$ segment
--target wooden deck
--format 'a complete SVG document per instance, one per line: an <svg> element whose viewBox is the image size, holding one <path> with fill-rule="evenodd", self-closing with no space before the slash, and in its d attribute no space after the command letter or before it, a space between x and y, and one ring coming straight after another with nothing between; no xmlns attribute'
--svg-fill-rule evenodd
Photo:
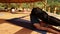
<svg viewBox="0 0 60 34"><path fill-rule="evenodd" d="M24 13L12 14L8 12L0 12L0 34L42 34L37 32L36 32L23 27L17 26L10 23L6 21L5 20L5 19L9 19L21 17L27 15L31 13L29 12L30 13L26 13L22 14ZM25 17L27 18L22 18L24 19L29 20L29 16ZM47 31L47 34L51 34L53 33L48 33Z"/></svg>

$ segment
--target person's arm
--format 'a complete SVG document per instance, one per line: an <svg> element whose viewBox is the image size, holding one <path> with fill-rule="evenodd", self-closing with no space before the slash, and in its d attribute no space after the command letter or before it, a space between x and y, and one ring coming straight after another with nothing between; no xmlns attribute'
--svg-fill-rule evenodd
<svg viewBox="0 0 60 34"><path fill-rule="evenodd" d="M60 30L56 28L52 25L48 25L48 28L54 29L55 30L59 32L60 32Z"/></svg>
<svg viewBox="0 0 60 34"><path fill-rule="evenodd" d="M47 31L55 34L59 34L59 32L54 30L53 29L41 26L39 23L34 23L36 24L33 24L37 29L42 30L46 30Z"/></svg>
<svg viewBox="0 0 60 34"><path fill-rule="evenodd" d="M39 18L33 15L30 15L30 19L32 24L38 29L41 30L45 30L51 32L55 34L56 32L56 34L60 32L58 32L50 28L44 27L39 24L40 20L39 22Z"/></svg>

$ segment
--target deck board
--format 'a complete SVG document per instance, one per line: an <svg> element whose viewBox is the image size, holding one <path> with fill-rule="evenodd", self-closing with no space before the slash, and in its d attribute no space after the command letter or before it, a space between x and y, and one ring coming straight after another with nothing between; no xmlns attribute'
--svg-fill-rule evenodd
<svg viewBox="0 0 60 34"><path fill-rule="evenodd" d="M21 17L29 14L30 13L24 14L19 14L21 13L17 14L12 14L8 12L0 12L0 34L42 34L37 32L36 32L23 27L17 26L10 23L6 21L5 20L5 19L9 19ZM29 20L30 19L28 15L26 18L21 18L24 19ZM53 34L48 32L47 32L47 34Z"/></svg>

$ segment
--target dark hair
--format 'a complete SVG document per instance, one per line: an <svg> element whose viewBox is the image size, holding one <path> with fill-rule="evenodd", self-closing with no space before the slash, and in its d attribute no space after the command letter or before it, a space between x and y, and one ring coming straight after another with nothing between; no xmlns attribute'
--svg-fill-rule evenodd
<svg viewBox="0 0 60 34"><path fill-rule="evenodd" d="M42 9L38 7L34 8L33 8L31 12L32 15L37 15L35 14L41 13Z"/></svg>

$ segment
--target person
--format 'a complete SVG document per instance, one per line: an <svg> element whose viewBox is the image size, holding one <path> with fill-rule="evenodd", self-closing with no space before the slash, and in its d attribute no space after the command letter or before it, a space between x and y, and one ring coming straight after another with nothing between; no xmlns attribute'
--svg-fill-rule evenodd
<svg viewBox="0 0 60 34"><path fill-rule="evenodd" d="M13 6L11 9L11 13L16 13L16 10Z"/></svg>
<svg viewBox="0 0 60 34"><path fill-rule="evenodd" d="M35 28L39 29L40 30L44 30L50 32L54 34L60 34L59 32L49 27L51 27L53 26L43 21L46 20L44 21L49 20L44 18L49 18L46 16L49 15L40 8L36 7L37 8L33 8L31 12L30 17L31 22ZM46 15L42 14L45 13ZM42 19L43 19L43 20L42 21Z"/></svg>

